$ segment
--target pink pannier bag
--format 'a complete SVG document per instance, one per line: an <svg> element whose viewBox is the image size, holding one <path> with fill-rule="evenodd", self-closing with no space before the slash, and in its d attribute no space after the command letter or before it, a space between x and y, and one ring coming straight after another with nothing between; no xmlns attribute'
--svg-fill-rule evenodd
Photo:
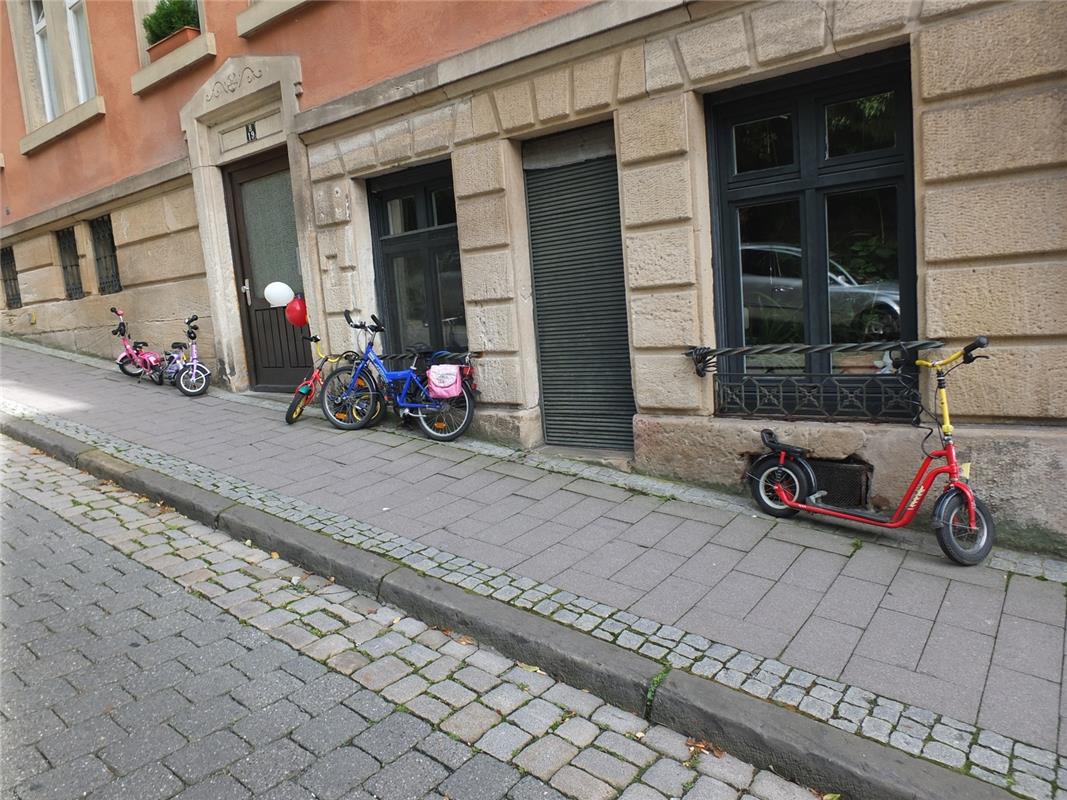
<svg viewBox="0 0 1067 800"><path fill-rule="evenodd" d="M440 364L431 366L428 370L427 391L430 397L437 399L449 399L459 396L462 392L462 385L459 365Z"/></svg>

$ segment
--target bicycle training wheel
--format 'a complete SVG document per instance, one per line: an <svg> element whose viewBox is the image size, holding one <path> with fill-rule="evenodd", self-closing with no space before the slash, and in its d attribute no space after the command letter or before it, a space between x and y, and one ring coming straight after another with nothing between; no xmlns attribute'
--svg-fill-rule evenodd
<svg viewBox="0 0 1067 800"><path fill-rule="evenodd" d="M439 409L422 409L421 415L417 417L419 425L427 437L436 441L452 441L462 435L469 427L473 419L475 402L473 394L464 383L461 394L453 398L438 401ZM421 402L431 402L425 399Z"/></svg>

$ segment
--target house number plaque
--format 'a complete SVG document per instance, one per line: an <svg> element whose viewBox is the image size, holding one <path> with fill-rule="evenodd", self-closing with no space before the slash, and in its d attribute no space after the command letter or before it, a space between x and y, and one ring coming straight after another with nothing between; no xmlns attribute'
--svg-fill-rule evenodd
<svg viewBox="0 0 1067 800"><path fill-rule="evenodd" d="M257 139L256 122L246 123L245 127L246 141L251 143Z"/></svg>

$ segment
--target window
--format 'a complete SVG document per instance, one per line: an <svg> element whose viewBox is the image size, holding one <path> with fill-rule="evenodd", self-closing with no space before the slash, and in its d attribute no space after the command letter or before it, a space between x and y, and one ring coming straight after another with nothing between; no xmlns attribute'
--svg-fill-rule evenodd
<svg viewBox="0 0 1067 800"><path fill-rule="evenodd" d="M81 299L84 295L81 278L79 258L74 228L70 227L57 232L56 236L67 299Z"/></svg>
<svg viewBox="0 0 1067 800"><path fill-rule="evenodd" d="M79 104L85 102L95 95L95 78L92 60L86 8L86 0L66 0L68 31L70 42Z"/></svg>
<svg viewBox="0 0 1067 800"><path fill-rule="evenodd" d="M98 280L98 290L100 294L116 293L122 290L119 274L110 216L106 215L90 221L90 228L92 237Z"/></svg>
<svg viewBox="0 0 1067 800"><path fill-rule="evenodd" d="M722 347L791 344L817 345L915 339L916 329L910 90L906 53L891 52L708 97L709 134L717 219L716 311ZM899 376L878 375L880 354L810 353L738 356L719 360L717 380L718 413L803 416L850 415L882 418L912 413L887 386L902 382Z"/></svg>
<svg viewBox="0 0 1067 800"><path fill-rule="evenodd" d="M37 67L46 121L51 121L58 115L60 107L56 91L56 84L52 56L48 40L47 24L43 0L31 0L30 6L34 37Z"/></svg>
<svg viewBox="0 0 1067 800"><path fill-rule="evenodd" d="M381 286L380 303L386 322L389 346L395 352L406 348L466 350L467 337L456 223L456 214L450 166L444 163L409 170L372 181L368 186L372 202L377 267Z"/></svg>
<svg viewBox="0 0 1067 800"><path fill-rule="evenodd" d="M17 309L22 305L13 250L11 246L0 249L0 272L2 276L3 287L6 305L8 309Z"/></svg>

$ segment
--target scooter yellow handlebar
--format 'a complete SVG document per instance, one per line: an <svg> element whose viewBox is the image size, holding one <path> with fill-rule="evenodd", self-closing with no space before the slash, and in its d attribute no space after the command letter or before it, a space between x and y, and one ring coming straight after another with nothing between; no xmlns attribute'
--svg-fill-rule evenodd
<svg viewBox="0 0 1067 800"><path fill-rule="evenodd" d="M983 336L977 336L975 340L963 348L947 357L938 361L934 362L924 359L917 359L915 362L916 366L934 369L940 369L950 365L961 359L965 359L969 361L973 361L972 354L974 350L987 347L989 342L987 337Z"/></svg>

